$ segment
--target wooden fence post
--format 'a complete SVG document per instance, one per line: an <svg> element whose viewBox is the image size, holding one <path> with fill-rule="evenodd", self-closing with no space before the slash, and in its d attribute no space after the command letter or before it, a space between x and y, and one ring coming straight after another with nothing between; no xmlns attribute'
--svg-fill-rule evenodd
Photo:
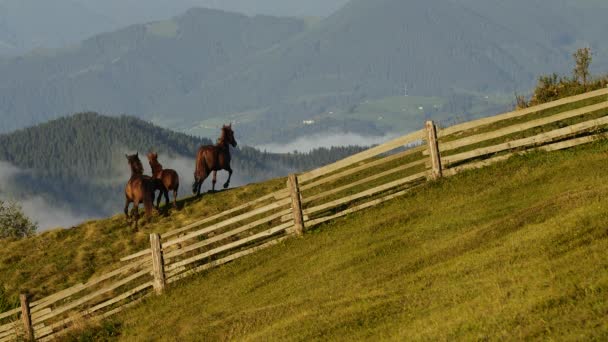
<svg viewBox="0 0 608 342"><path fill-rule="evenodd" d="M154 281L153 285L157 295L160 295L165 290L166 284L163 255L162 254L162 248L159 234L151 234L150 239L152 254L152 258Z"/></svg>
<svg viewBox="0 0 608 342"><path fill-rule="evenodd" d="M31 319L29 299L29 295L25 293L21 294L20 293L21 313L22 321L24 325L25 331L25 337L26 341L31 341L31 342L35 341L34 336L34 332Z"/></svg>
<svg viewBox="0 0 608 342"><path fill-rule="evenodd" d="M432 171L432 179L436 180L443 176L442 169L441 160L438 143L437 136L437 130L435 125L433 121L426 121L427 138L429 149L429 154L431 159Z"/></svg>
<svg viewBox="0 0 608 342"><path fill-rule="evenodd" d="M298 181L297 175L290 173L288 181L288 187L290 190L295 227L295 232L297 236L302 236L304 231L304 224L300 194L299 186Z"/></svg>

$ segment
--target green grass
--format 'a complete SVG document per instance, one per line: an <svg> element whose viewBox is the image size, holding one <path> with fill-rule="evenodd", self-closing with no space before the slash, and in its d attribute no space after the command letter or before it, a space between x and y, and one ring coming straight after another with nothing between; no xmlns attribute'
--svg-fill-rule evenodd
<svg viewBox="0 0 608 342"><path fill-rule="evenodd" d="M363 340L608 340L608 196L608 141L602 141L566 151L528 154L479 170L467 172L416 188L410 195L314 228L301 239L292 239L280 245L172 285L165 295L153 298L98 327L84 328L68 336L66 340L182 341Z"/></svg>
<svg viewBox="0 0 608 342"><path fill-rule="evenodd" d="M86 222L74 228L53 230L39 234L34 237L16 241L3 240L0 244L0 287L5 286L7 299L12 303L18 303L15 299L20 291L28 291L37 299L87 280L93 276L101 274L119 267L121 258L149 247L149 233L160 233L179 228L233 207L234 203L242 204L246 201L256 199L273 191L284 188L286 179L277 179L267 182L221 192L211 195L204 194L200 199L190 198L179 201L178 205L181 209L168 212L167 208L161 207L161 213L155 213L150 223L145 223L144 219L140 219L140 229L136 231L126 223L124 215L120 214L108 219ZM123 194L117 194L116 201L123 201Z"/></svg>

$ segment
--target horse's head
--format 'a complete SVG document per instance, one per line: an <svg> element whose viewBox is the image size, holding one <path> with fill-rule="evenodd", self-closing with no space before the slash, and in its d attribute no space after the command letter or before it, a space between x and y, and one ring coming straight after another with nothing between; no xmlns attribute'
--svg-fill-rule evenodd
<svg viewBox="0 0 608 342"><path fill-rule="evenodd" d="M235 147L237 146L237 143L234 136L234 132L232 129L232 123L228 125L223 125L222 130L222 134L220 138L220 140Z"/></svg>
<svg viewBox="0 0 608 342"><path fill-rule="evenodd" d="M150 163L150 164L155 163L157 162L158 154L156 153L151 152L147 154L147 157Z"/></svg>
<svg viewBox="0 0 608 342"><path fill-rule="evenodd" d="M144 169L142 164L138 156L138 153L137 153L133 155L125 155L131 168L132 173L139 174L143 174Z"/></svg>

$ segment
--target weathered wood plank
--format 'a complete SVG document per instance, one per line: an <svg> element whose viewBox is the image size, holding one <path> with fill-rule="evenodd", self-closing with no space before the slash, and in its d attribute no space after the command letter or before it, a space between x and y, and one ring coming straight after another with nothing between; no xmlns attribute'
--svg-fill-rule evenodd
<svg viewBox="0 0 608 342"><path fill-rule="evenodd" d="M417 180L426 178L430 171L426 171L420 173L397 180L359 193L354 195L345 197L331 202L303 210L306 215L310 215L317 212L335 207L344 204L351 202L355 200L373 195L377 193L385 191L395 187L409 183Z"/></svg>
<svg viewBox="0 0 608 342"><path fill-rule="evenodd" d="M242 257L270 247L274 246L287 239L291 236L283 236L283 237L273 240L263 244L231 255L217 260L215 260L182 273L173 275L173 276L168 278L168 283L172 283L194 274L211 268L216 267L234 260Z"/></svg>
<svg viewBox="0 0 608 342"><path fill-rule="evenodd" d="M121 262L133 260L141 257L148 256L150 255L151 249L147 248L149 249L141 250L138 252L122 258L120 260Z"/></svg>
<svg viewBox="0 0 608 342"><path fill-rule="evenodd" d="M362 210L375 206L398 197L402 196L406 194L414 188L414 187L392 194L388 195L378 199L373 200L339 212L335 214L315 219L306 223L310 226L313 226L337 218Z"/></svg>
<svg viewBox="0 0 608 342"><path fill-rule="evenodd" d="M14 321L16 322L11 322L7 328L0 332L0 337L6 336L14 333L16 329L16 325L18 324L18 321Z"/></svg>
<svg viewBox="0 0 608 342"><path fill-rule="evenodd" d="M425 130L419 130L404 136L367 150L329 165L310 171L299 176L299 181L303 183L351 165L356 163L409 144L425 138Z"/></svg>
<svg viewBox="0 0 608 342"><path fill-rule="evenodd" d="M5 333L0 334L0 341L15 341L13 340L17 338L17 332L14 330L12 330Z"/></svg>
<svg viewBox="0 0 608 342"><path fill-rule="evenodd" d="M556 122L575 117L594 112L608 108L608 102L603 102L598 104L565 112L548 117L517 124L511 126L485 133L475 135L452 141L443 143L441 143L441 151L447 151L474 144L484 141L497 138L522 131Z"/></svg>
<svg viewBox="0 0 608 342"><path fill-rule="evenodd" d="M291 198L286 198L286 199L275 202L260 208L254 210L231 218L198 231L193 232L179 238L167 241L164 243L164 247L166 248L183 242L214 231L219 229L241 221L264 213L273 210L278 209L291 203Z"/></svg>
<svg viewBox="0 0 608 342"><path fill-rule="evenodd" d="M3 337L15 334L18 329L20 325L20 322L18 321L14 321L9 324L8 327L1 332L0 333L0 337Z"/></svg>
<svg viewBox="0 0 608 342"><path fill-rule="evenodd" d="M294 222L295 231L297 236L302 236L304 232L304 221L302 211L302 206L301 197L297 175L293 174L289 174L287 185L290 191L292 203L292 211Z"/></svg>
<svg viewBox="0 0 608 342"><path fill-rule="evenodd" d="M133 289L113 298L81 312L81 315L85 316L90 315L102 309L119 302L127 298L154 286L153 282L148 282Z"/></svg>
<svg viewBox="0 0 608 342"><path fill-rule="evenodd" d="M41 299L33 303L31 310L32 314L42 310L46 307L53 304L58 301L64 299L85 289L91 287L111 278L136 268L149 266L146 264L151 264L151 260L139 260L139 261L131 263L111 272L92 279L84 284L81 283Z"/></svg>
<svg viewBox="0 0 608 342"><path fill-rule="evenodd" d="M348 189L356 186L377 180L392 174L407 170L413 167L425 164L426 160L422 159L417 161L404 165L386 171L349 184L327 191L316 195L304 198L302 202L306 204L314 201L328 196Z"/></svg>
<svg viewBox="0 0 608 342"><path fill-rule="evenodd" d="M403 152L397 153L393 155L375 160L341 172L330 176L324 177L318 180L308 184L300 186L300 190L304 191L335 180L357 173L360 171L365 170L387 163L403 158L410 155L424 151L428 147L424 146L420 146L415 148L409 149Z"/></svg>
<svg viewBox="0 0 608 342"><path fill-rule="evenodd" d="M543 133L530 137L512 141L488 147L481 148L454 155L443 157L444 164L449 165L458 162L491 154L515 148L538 144L548 142L556 138L559 138L591 129L600 126L608 124L608 116L597 119L591 120L552 131Z"/></svg>
<svg viewBox="0 0 608 342"><path fill-rule="evenodd" d="M53 340L70 329L68 328L56 331L56 329L66 326L76 320L81 318L83 316L82 313L77 313L73 315L46 328L36 332L37 336L39 342L45 341L49 341ZM90 319L95 320L100 320L122 311L139 303L144 299L151 295L151 293L148 293L135 300L118 307L107 312L96 316L90 317ZM152 286L151 282L149 286Z"/></svg>
<svg viewBox="0 0 608 342"><path fill-rule="evenodd" d="M601 138L601 135L593 135L589 136L573 139L551 144L528 150L524 151L514 152L477 162L466 164L446 170L444 172L446 176L452 176L463 171L482 168L496 163L502 161L506 160L515 155L522 155L534 151L544 151L549 152L568 148L589 143Z"/></svg>
<svg viewBox="0 0 608 342"><path fill-rule="evenodd" d="M15 328L15 324L18 324L18 320L16 317L16 320L2 325L0 327L0 332L2 332L10 330ZM19 311L21 311L21 309L19 306Z"/></svg>
<svg viewBox="0 0 608 342"><path fill-rule="evenodd" d="M13 332L12 334L2 337L0 337L0 342L15 342L17 337L17 333Z"/></svg>
<svg viewBox="0 0 608 342"><path fill-rule="evenodd" d="M2 319L18 314L20 312L20 308L17 308L10 310L0 314L0 319Z"/></svg>
<svg viewBox="0 0 608 342"><path fill-rule="evenodd" d="M261 219L238 228L227 232L202 241L198 243L186 246L186 247L176 250L170 252L165 255L165 260L169 260L176 257L192 251L206 246L225 239L232 236L239 234L256 227L261 225L272 221L287 214L291 214L291 208L281 212Z"/></svg>
<svg viewBox="0 0 608 342"><path fill-rule="evenodd" d="M149 275L151 271L150 268L142 271L138 272L111 285L101 289L91 294L85 296L73 302L69 303L64 306L55 309L49 314L38 318L37 323L45 321L58 315L81 305L95 298L113 290L122 286L140 277L145 275Z"/></svg>
<svg viewBox="0 0 608 342"><path fill-rule="evenodd" d="M161 239L165 240L173 236L178 235L184 232L192 229L203 224L216 220L222 217L227 216L234 213L245 209L249 207L271 199L278 200L283 200L289 197L289 193L286 189L282 189L254 200L250 201L245 204L236 207L204 219L178 229L172 230L161 235Z"/></svg>
<svg viewBox="0 0 608 342"><path fill-rule="evenodd" d="M293 223L290 222L280 225L259 233L246 238L241 239L232 243L224 245L220 247L213 249L201 254L180 261L166 266L166 271L168 272L177 268L203 259L228 250L238 247L259 239L271 236L287 229L288 228L293 226Z"/></svg>
<svg viewBox="0 0 608 342"><path fill-rule="evenodd" d="M487 125L501 121L519 117L531 114L548 109L554 108L563 105L577 102L608 94L608 89L602 89L575 96L569 97L555 101L524 109L510 112L486 118L476 120L453 126L441 130L437 133L439 138L459 132Z"/></svg>
<svg viewBox="0 0 608 342"><path fill-rule="evenodd" d="M35 321L40 317L47 315L52 312L52 308L48 307L44 309L31 314L32 320Z"/></svg>

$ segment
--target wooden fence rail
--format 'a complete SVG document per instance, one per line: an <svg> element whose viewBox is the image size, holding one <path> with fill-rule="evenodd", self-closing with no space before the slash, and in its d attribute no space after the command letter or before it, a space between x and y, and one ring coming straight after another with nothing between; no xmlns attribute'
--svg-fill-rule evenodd
<svg viewBox="0 0 608 342"><path fill-rule="evenodd" d="M425 123L425 128L326 166L298 175L289 175L284 189L268 194L231 209L210 216L164 234L151 234L150 239L151 247L120 259L126 263L109 272L32 302L28 296L22 294L20 307L0 314L0 342L11 341L18 339L46 341L52 339L80 319L102 319L118 313L153 294L162 294L167 285L184 278L276 245L293 236L300 236L313 226L369 208L404 195L422 185L426 181L454 175L460 172L493 164L515 155L537 150L552 151L592 142L602 136L608 125L608 89L604 89L525 109L440 129L431 121ZM477 144L500 138L503 142L481 147ZM500 122L502 126L491 130L489 126ZM507 140L511 134L517 134L518 138ZM552 129L553 125L558 123L560 128ZM582 116L593 114L591 119ZM584 122L571 123L575 119ZM487 132L479 133L480 128Z"/></svg>

